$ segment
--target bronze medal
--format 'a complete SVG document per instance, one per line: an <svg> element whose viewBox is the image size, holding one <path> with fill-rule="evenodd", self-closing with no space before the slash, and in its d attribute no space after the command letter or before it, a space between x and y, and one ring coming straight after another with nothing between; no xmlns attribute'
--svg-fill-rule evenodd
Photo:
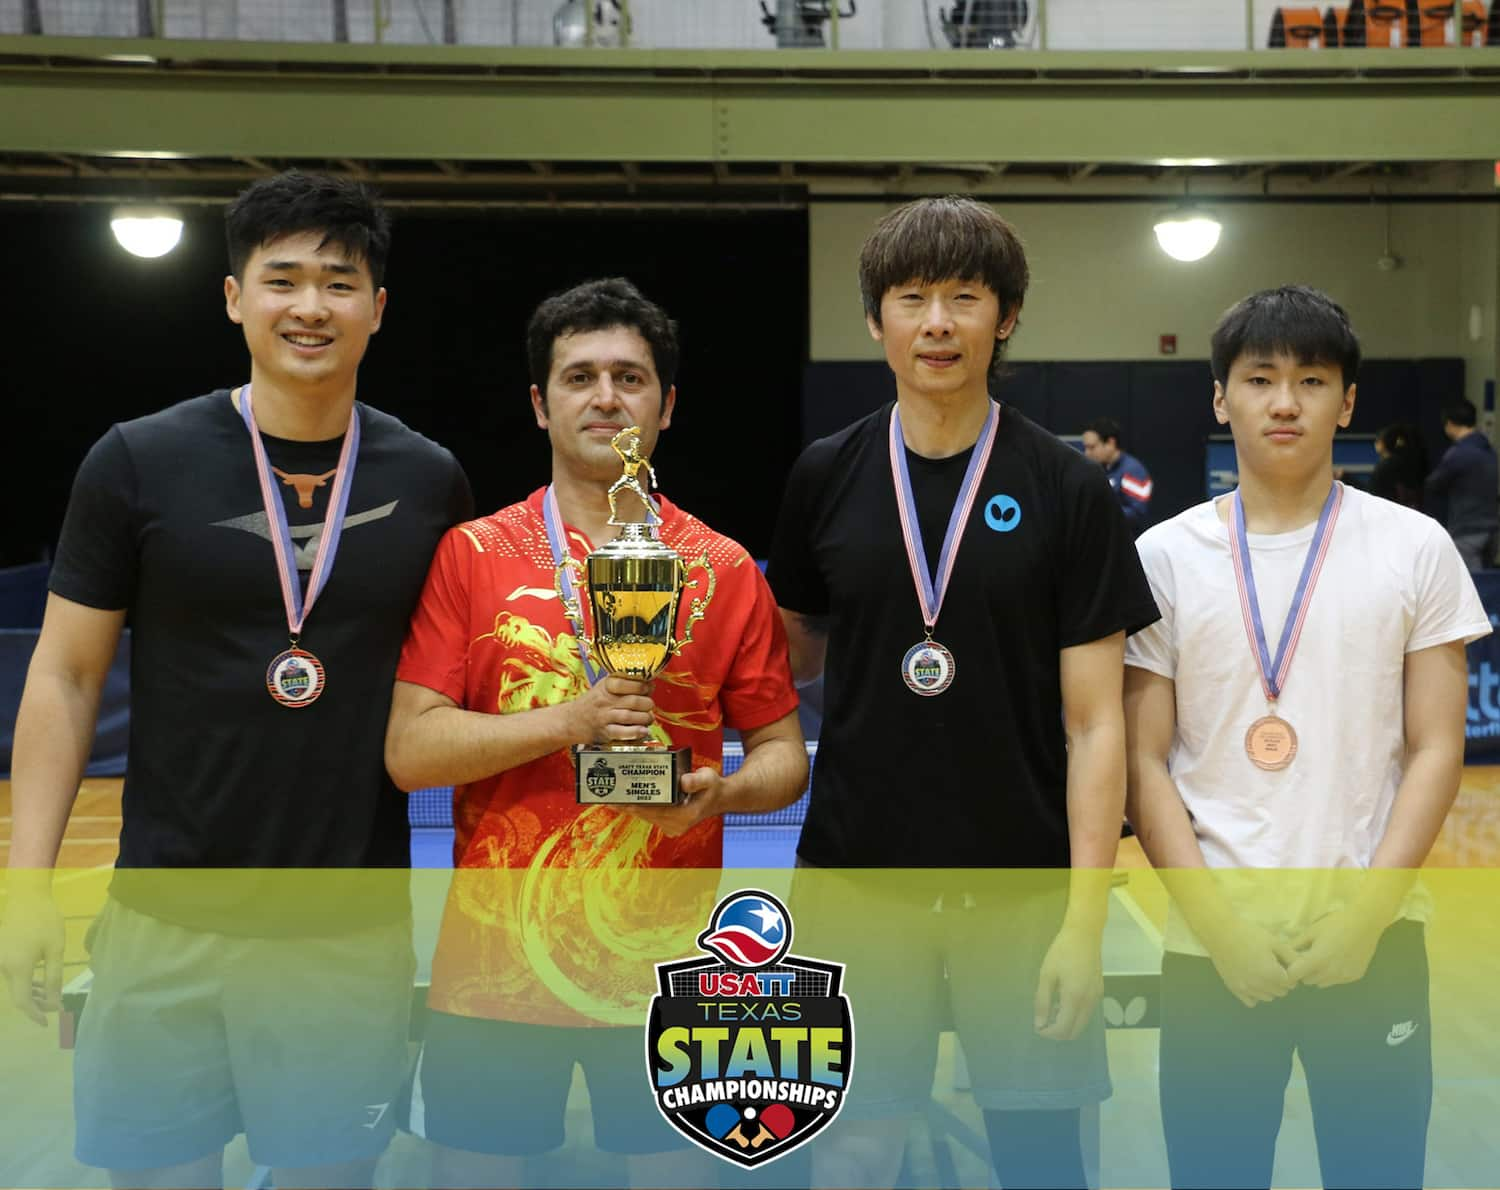
<svg viewBox="0 0 1500 1190"><path fill-rule="evenodd" d="M1290 723L1274 714L1267 714L1250 725L1245 736L1245 747L1248 757L1255 766L1265 771L1278 771L1290 765L1296 756L1298 745L1297 734Z"/></svg>
<svg viewBox="0 0 1500 1190"><path fill-rule="evenodd" d="M1259 668L1262 689L1267 700L1268 713L1252 723L1245 735L1245 749L1250 762L1263 771L1279 771L1291 765L1298 750L1297 736L1290 723L1275 714L1276 702L1284 687L1296 647L1302 633L1316 582L1329 548L1342 499L1342 485L1334 481L1325 500L1294 591L1274 661L1270 655L1253 576L1244 509L1238 488L1232 495L1229 542L1246 635Z"/></svg>

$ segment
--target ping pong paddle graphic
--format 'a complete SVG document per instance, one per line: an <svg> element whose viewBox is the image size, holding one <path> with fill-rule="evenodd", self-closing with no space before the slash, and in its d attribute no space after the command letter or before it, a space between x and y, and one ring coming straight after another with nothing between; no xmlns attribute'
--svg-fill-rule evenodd
<svg viewBox="0 0 1500 1190"><path fill-rule="evenodd" d="M762 1128L777 1140L784 1140L795 1128L795 1116L789 1107L781 1103L775 1103L764 1108L759 1117Z"/></svg>
<svg viewBox="0 0 1500 1190"><path fill-rule="evenodd" d="M720 1102L709 1109L704 1120L705 1129L716 1139L735 1139L728 1135L739 1126L741 1119L740 1114L734 1107ZM741 1134L739 1141L742 1147L745 1143Z"/></svg>

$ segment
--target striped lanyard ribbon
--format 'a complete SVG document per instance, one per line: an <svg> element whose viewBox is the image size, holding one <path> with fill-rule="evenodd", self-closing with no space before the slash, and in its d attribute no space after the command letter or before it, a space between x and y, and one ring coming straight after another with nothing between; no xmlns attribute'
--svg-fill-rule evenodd
<svg viewBox="0 0 1500 1190"><path fill-rule="evenodd" d="M337 473L330 491L327 514L304 596L294 561L295 554L283 502L276 490L273 474L260 434L253 417L251 384L246 384L241 391L240 411L251 440L263 502L269 523L271 542L279 576L291 640L296 644L308 615L331 575L338 549L358 453L361 434L357 406L352 408L337 465Z"/></svg>
<svg viewBox="0 0 1500 1190"><path fill-rule="evenodd" d="M1342 500L1342 485L1334 481L1324 503L1288 611L1274 662L1270 656L1252 570L1243 506L1238 487L1231 497L1231 551L1246 634L1257 661L1264 693L1269 702L1275 702L1283 689L1304 625L1318 577L1326 557Z"/></svg>
<svg viewBox="0 0 1500 1190"><path fill-rule="evenodd" d="M929 570L917 516L900 421L899 407L893 407L890 424L889 443L890 460L904 542L927 634L930 639L939 616L966 524L973 507L981 478L985 470L998 431L999 405L991 398L986 420L974 448L957 498L950 516L938 563L936 581Z"/></svg>
<svg viewBox="0 0 1500 1190"><path fill-rule="evenodd" d="M549 484L545 492L543 502L545 528L555 568L560 567L569 555L565 526L560 514L553 486ZM588 651L584 641L584 625L579 620L566 613L569 602L564 602L564 612L575 635L585 677L590 686L597 683L603 675L602 671L596 669L588 657ZM563 570L560 574L560 584L565 601L576 601L570 570Z"/></svg>

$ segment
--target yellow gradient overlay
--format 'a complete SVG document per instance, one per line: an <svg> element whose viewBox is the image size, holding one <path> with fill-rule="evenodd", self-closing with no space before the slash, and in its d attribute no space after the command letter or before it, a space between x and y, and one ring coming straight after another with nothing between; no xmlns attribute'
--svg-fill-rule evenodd
<svg viewBox="0 0 1500 1190"><path fill-rule="evenodd" d="M183 871L132 873L131 902L221 914L226 935L281 933L260 951L268 986L337 987L338 971L319 972L319 945L299 935L309 921L339 921L347 932L370 931L370 908L410 902L418 986L430 978L440 935L457 939L437 961L451 1001L543 1022L550 1016L644 1030L656 963L698 956L695 940L719 896L740 888L760 888L786 900L794 918L793 954L851 965L847 977L856 1031L902 1027L907 980L931 982L932 971L901 961L912 936L963 914L966 946L991 938L1002 979L1031 979L1020 949L1011 952L1007 927L1040 902L1066 902L1066 874L978 871L730 871L598 873L560 870L488 872ZM1209 880L1249 917L1316 916L1345 905L1391 903L1427 917L1435 1088L1427 1158L1428 1186L1500 1187L1500 869L1425 869L1415 891L1395 886L1408 876L1340 871L1177 873L1171 879L1180 898L1196 897ZM73 1052L59 1046L57 1016L42 1030L5 1002L0 1008L0 1187L103 1186L105 1177L73 1157ZM1165 1185L1167 1178L1158 1107L1154 1029L1113 1028L1106 1034L1113 1094L1099 1109L1101 1175L1104 1185ZM1155 872L1134 868L1116 874L1102 943L1107 987L1113 975L1159 971L1161 938L1171 936L1171 897ZM53 883L55 901L66 923L65 981L77 990L89 969L85 933L110 898L110 868L59 869ZM1318 1168L1299 1067L1287 1095L1276 1178L1281 1185L1318 1185ZM565 1148L547 1159L553 1184L586 1184L602 1168L590 1154L586 1095L575 1082ZM919 1089L975 1135L983 1136L980 1112L964 1089L952 1035L939 1038L937 1078ZM382 1184L426 1185L422 1142L398 1133L382 1165ZM261 1017L239 1023L270 1036L307 1027L297 1006L267 1004ZM942 1135L966 1184L984 1185L981 1158L952 1135ZM925 1124L912 1124L916 1170L932 1184L931 1137ZM889 955L877 987L861 988L861 956ZM862 1066L857 1039L848 1110L876 1073ZM231 1185L250 1171L240 1140L226 1172ZM490 960L519 950L530 962L524 973ZM369 1023L346 1011L338 1024L353 1038ZM176 953L157 955L169 998ZM141 1085L168 1057L142 1055ZM651 1095L642 1039L639 1094ZM17 911L6 892L0 902L7 916ZM153 967L149 953L131 961Z"/></svg>

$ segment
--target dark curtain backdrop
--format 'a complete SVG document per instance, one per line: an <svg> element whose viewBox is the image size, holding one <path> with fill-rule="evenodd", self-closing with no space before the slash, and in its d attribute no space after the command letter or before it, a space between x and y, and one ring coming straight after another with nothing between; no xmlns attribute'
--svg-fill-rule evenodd
<svg viewBox="0 0 1500 1190"><path fill-rule="evenodd" d="M807 225L803 212L497 214L467 217L402 214L386 281L391 303L362 369L360 396L451 448L467 469L482 511L520 498L547 479L548 451L530 413L523 326L536 303L550 293L592 276L626 274L680 321L683 346L677 411L654 460L668 495L764 558L786 474L802 443L837 429L894 395L890 373L881 361L807 363ZM223 312L224 249L218 212L191 216L180 249L160 261L137 260L117 247L108 228L108 208L0 211L0 324L5 357L0 373L0 566L37 561L53 548L74 471L87 449L111 424L248 377L243 341ZM1124 362L1016 362L998 394L1056 433L1078 433L1094 416L1114 416L1156 480L1155 520L1203 499L1204 438L1214 432L1207 362L1178 359ZM1461 359L1371 360L1362 369L1353 432L1372 433L1395 419L1417 422L1434 461L1443 449L1438 408L1465 385Z"/></svg>
<svg viewBox="0 0 1500 1190"><path fill-rule="evenodd" d="M666 494L761 556L768 550L778 492L800 444L802 375L807 353L807 224L803 212L684 214L496 214L468 217L399 214L386 282L391 302L362 368L359 396L454 450L468 472L482 511L522 498L548 478L548 451L529 409L523 327L532 308L549 293L596 275L627 275L680 322L683 349L676 416L654 459ZM5 365L0 370L0 501L0 566L36 561L53 548L75 468L108 425L247 378L248 362L238 329L225 318L222 295L225 255L219 212L191 214L179 249L159 261L131 258L114 243L103 206L66 210L14 210L0 213L0 252L6 279L0 290Z"/></svg>

